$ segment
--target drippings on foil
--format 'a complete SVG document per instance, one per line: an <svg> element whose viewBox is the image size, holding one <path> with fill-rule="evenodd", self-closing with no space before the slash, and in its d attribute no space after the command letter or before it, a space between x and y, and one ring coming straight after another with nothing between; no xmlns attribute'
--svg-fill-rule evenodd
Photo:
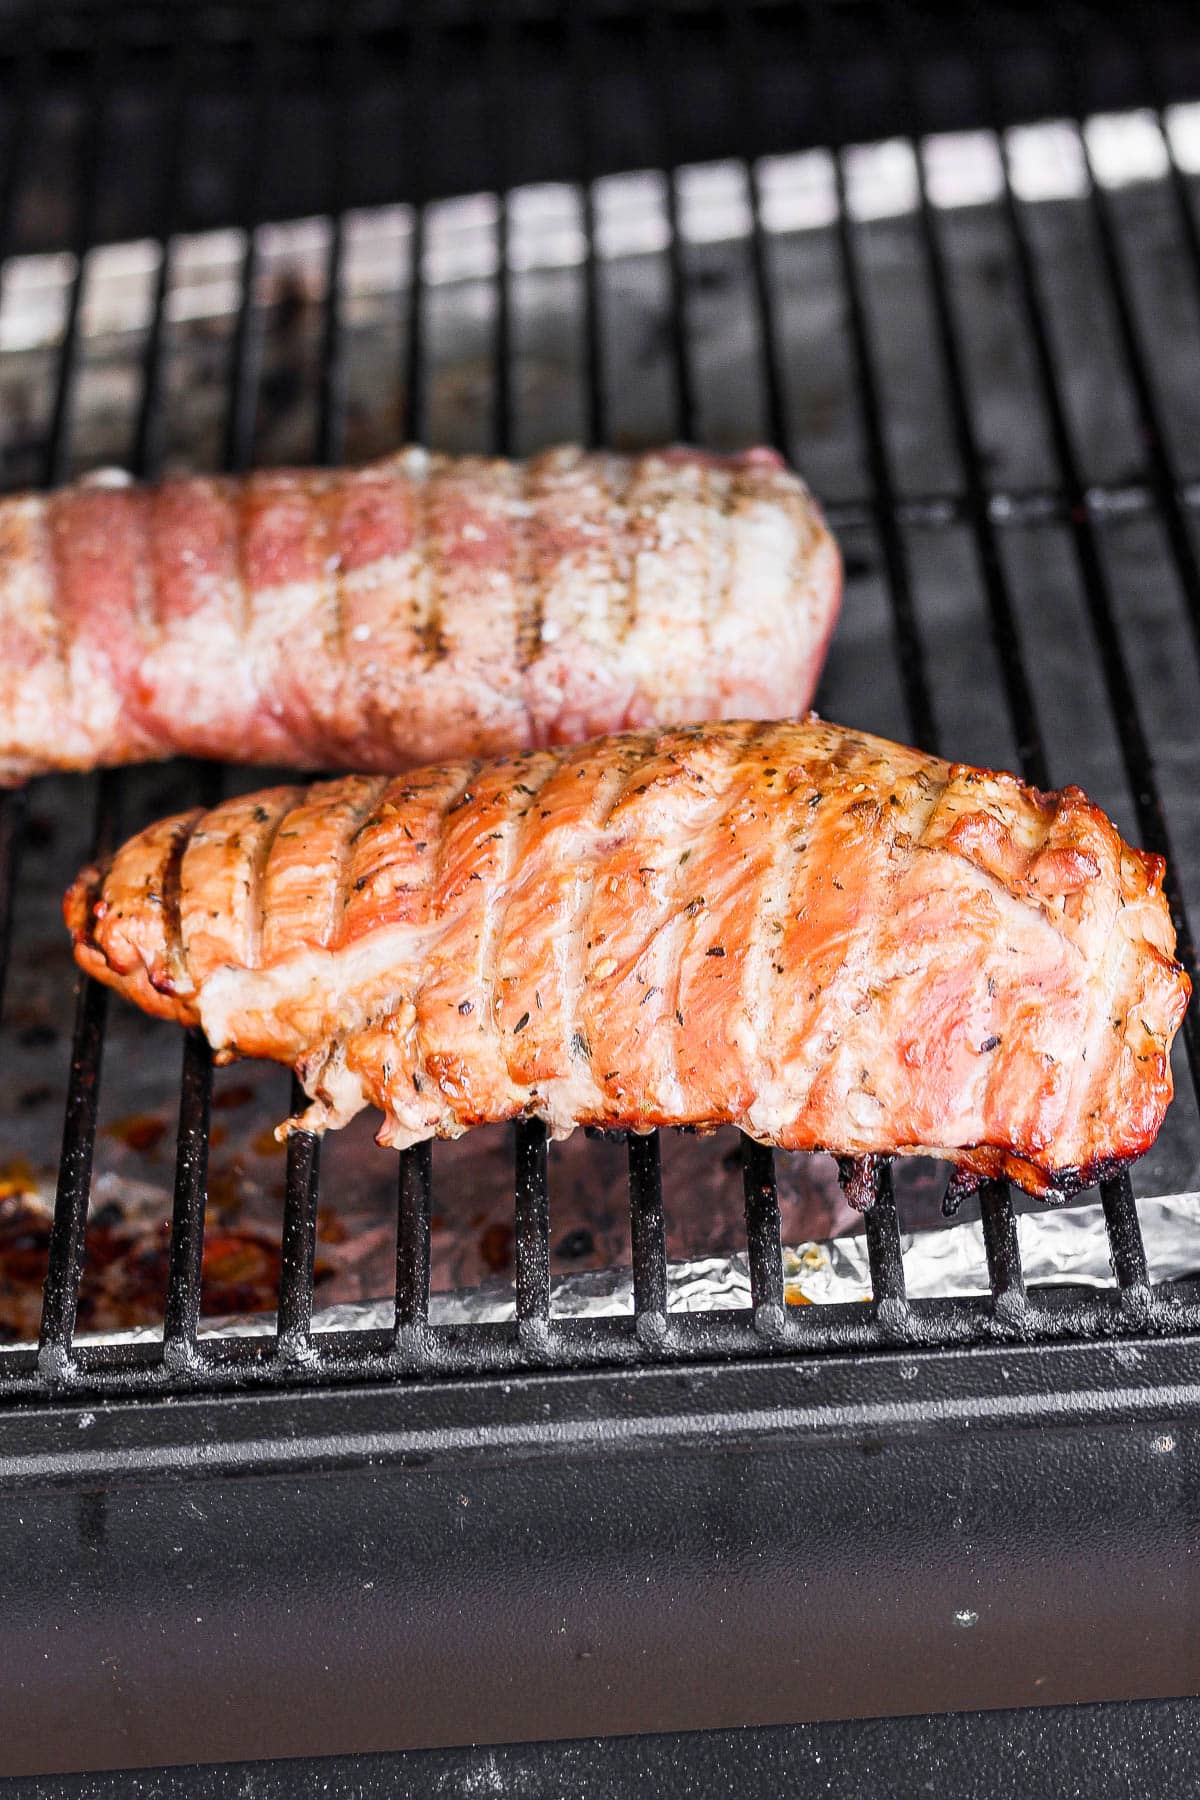
<svg viewBox="0 0 1200 1800"><path fill-rule="evenodd" d="M1106 1287L1114 1283L1102 1207L1091 1205L1019 1215L1017 1226L1027 1285ZM988 1287L982 1229L976 1221L913 1233L902 1238L907 1292L912 1299L985 1295ZM785 1297L791 1305L866 1302L871 1294L865 1235L860 1232L821 1243L804 1243L784 1250ZM1140 1201L1138 1207L1152 1280L1159 1283L1200 1275L1200 1192ZM675 1311L730 1310L750 1306L750 1280L746 1257L739 1253L668 1264L668 1304ZM633 1313L632 1271L622 1268L561 1275L551 1285L551 1313L555 1318L602 1317ZM430 1296L429 1315L432 1325L509 1322L516 1314L511 1284L490 1282L473 1289ZM313 1313L315 1332L391 1328L395 1302L390 1298L329 1306ZM204 1320L199 1335L271 1335L276 1328L273 1314ZM152 1341L161 1335L160 1327L105 1334L103 1341Z"/></svg>

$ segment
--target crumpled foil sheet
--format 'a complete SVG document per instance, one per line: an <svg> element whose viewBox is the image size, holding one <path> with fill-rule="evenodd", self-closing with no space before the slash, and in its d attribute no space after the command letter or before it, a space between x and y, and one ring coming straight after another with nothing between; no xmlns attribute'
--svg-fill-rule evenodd
<svg viewBox="0 0 1200 1800"><path fill-rule="evenodd" d="M1017 1228L1027 1285L1104 1287L1114 1283L1102 1206L1090 1205L1018 1215ZM902 1238L907 1291L912 1300L987 1294L988 1290L982 1227L969 1220L946 1229L916 1232ZM786 1297L792 1305L869 1301L871 1290L865 1235L861 1232L822 1243L807 1243L784 1250ZM1200 1275L1200 1192L1139 1201L1138 1208L1152 1281L1163 1282ZM736 1310L750 1305L750 1280L745 1256L738 1254L668 1264L668 1301L671 1311ZM556 1318L613 1316L633 1313L632 1271L625 1268L563 1275L551 1284L551 1313ZM514 1294L510 1283L489 1282L471 1290L431 1295L430 1324L506 1323L515 1317ZM316 1332L391 1328L395 1303L390 1299L333 1305L314 1312L313 1328ZM274 1334L273 1314L202 1321L199 1336ZM161 1338L161 1328L143 1328L79 1338L80 1343L148 1342Z"/></svg>

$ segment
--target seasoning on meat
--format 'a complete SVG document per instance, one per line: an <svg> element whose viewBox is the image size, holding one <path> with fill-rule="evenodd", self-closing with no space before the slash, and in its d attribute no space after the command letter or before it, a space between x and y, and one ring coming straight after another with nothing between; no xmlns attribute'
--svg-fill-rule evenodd
<svg viewBox="0 0 1200 1800"><path fill-rule="evenodd" d="M65 903L80 965L152 1012L203 1027L219 1056L266 1056L295 1065L313 1102L297 1123L320 1131L372 1103L385 1113L379 1141L398 1146L521 1115L540 1115L559 1137L576 1127L737 1126L768 1144L849 1155L925 1153L949 1159L966 1177L1004 1177L1051 1197L1086 1185L1143 1152L1155 1137L1172 1093L1169 1052L1189 995L1161 885L1162 861L1130 848L1077 787L1045 795L1009 776L953 764L812 719L798 723L731 723L615 737L572 749L431 767L394 780L360 776L241 799L157 824L76 881Z"/></svg>
<svg viewBox="0 0 1200 1800"><path fill-rule="evenodd" d="M0 498L0 785L53 769L79 769L186 754L245 762L392 772L429 761L579 741L597 733L727 716L771 717L809 704L839 604L839 554L804 484L768 449L724 457L680 448L631 458L566 448L522 462L437 456L412 448L357 470L262 471L243 478L171 479L154 488L97 478L55 493Z"/></svg>

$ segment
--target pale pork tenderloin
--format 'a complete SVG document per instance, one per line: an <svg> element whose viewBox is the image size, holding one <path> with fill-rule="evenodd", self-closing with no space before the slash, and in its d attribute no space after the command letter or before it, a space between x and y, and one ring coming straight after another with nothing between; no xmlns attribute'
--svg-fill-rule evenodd
<svg viewBox="0 0 1200 1800"><path fill-rule="evenodd" d="M938 1155L969 1177L1005 1176L1036 1194L1067 1194L1139 1156L1155 1137L1172 1093L1169 1051L1190 993L1161 888L1162 862L1131 848L1078 788L1045 795L1008 776L948 763L810 718L802 723L721 723L429 768L392 780L362 776L270 791L161 822L79 877L65 903L79 964L151 1012L203 1028L220 1059L256 1055L294 1064L313 1103L296 1123L320 1131L371 1103L385 1114L379 1141L397 1146L523 1115L543 1118L557 1137L576 1127L735 1126L784 1149Z"/></svg>
<svg viewBox="0 0 1200 1800"><path fill-rule="evenodd" d="M313 768L395 771L434 760L577 742L604 732L730 716L769 717L804 709L815 688L842 591L840 556L805 485L768 449L724 457L684 448L631 457L558 448L524 462L439 456L411 448L359 469L260 471L241 478L175 478L149 488L98 478L56 492L0 498L0 785L41 773L186 755Z"/></svg>

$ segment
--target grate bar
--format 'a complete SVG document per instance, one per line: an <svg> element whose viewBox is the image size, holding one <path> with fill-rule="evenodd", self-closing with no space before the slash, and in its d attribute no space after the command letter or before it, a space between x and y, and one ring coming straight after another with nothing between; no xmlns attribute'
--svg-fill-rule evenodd
<svg viewBox="0 0 1200 1800"><path fill-rule="evenodd" d="M671 79L673 64L668 18L664 9L652 5L643 13L647 66L651 73L652 108L659 123L660 165L666 170L665 200L668 231L667 255L670 298L669 338L675 395L675 410L680 438L684 443L695 440L697 420L694 383L687 343L687 282L683 252L677 172L675 102Z"/></svg>
<svg viewBox="0 0 1200 1800"><path fill-rule="evenodd" d="M599 278L596 244L596 209L592 183L594 166L590 99L591 93L587 16L583 8L566 0L564 11L574 93L574 114L577 134L576 151L585 251L583 274L582 335L584 351L584 374L586 439L589 446L597 446L606 440L606 413L600 321Z"/></svg>
<svg viewBox="0 0 1200 1800"><path fill-rule="evenodd" d="M425 96L429 90L428 37L422 28L424 7L413 7L412 37L406 71L403 154L413 203L405 351L405 385L401 437L416 442L421 436L423 417L424 244L426 190L423 143ZM395 1342L412 1350L427 1328L431 1262L432 1142L427 1139L400 1152L396 1259Z"/></svg>
<svg viewBox="0 0 1200 1800"><path fill-rule="evenodd" d="M741 1154L751 1294L755 1328L763 1337L777 1337L782 1333L786 1318L785 1286L781 1244L781 1222L773 1150L742 1133Z"/></svg>
<svg viewBox="0 0 1200 1800"><path fill-rule="evenodd" d="M899 1222L895 1201L890 1159L872 1156L838 1159L839 1180L850 1204L863 1213L869 1265L872 1281L874 1314L885 1329L895 1329L903 1324L907 1313L907 1300Z"/></svg>
<svg viewBox="0 0 1200 1800"><path fill-rule="evenodd" d="M0 1015L3 1010L11 948L14 902L27 814L27 799L24 789L0 793Z"/></svg>
<svg viewBox="0 0 1200 1800"><path fill-rule="evenodd" d="M501 191L497 198L496 242L497 268L492 360L493 380L493 411L492 436L500 455L507 456L512 453L511 297L510 256L510 201L506 191Z"/></svg>
<svg viewBox="0 0 1200 1800"><path fill-rule="evenodd" d="M985 1181L979 1192L983 1236L990 1283L995 1309L999 1316L1010 1317L1026 1308L1026 1292L1015 1216L1007 1184L997 1181Z"/></svg>
<svg viewBox="0 0 1200 1800"><path fill-rule="evenodd" d="M41 1317L37 1366L48 1382L63 1377L70 1365L83 1265L108 991L85 976L79 983L68 1092Z"/></svg>
<svg viewBox="0 0 1200 1800"><path fill-rule="evenodd" d="M667 1334L668 1288L661 1166L661 1149L659 1132L628 1133L628 1156L635 1327L639 1339L648 1347L661 1346Z"/></svg>
<svg viewBox="0 0 1200 1800"><path fill-rule="evenodd" d="M586 248L583 269L582 331L584 346L585 415L585 436L588 447L595 447L605 442L607 437L607 413L601 340L598 266L595 243L596 233L595 201L591 184L585 182L579 191Z"/></svg>
<svg viewBox="0 0 1200 1800"><path fill-rule="evenodd" d="M497 0L488 41L490 102L492 113L492 137L497 201L496 244L497 264L492 363L492 441L499 455L506 456L512 454L513 432L513 404L511 358L512 330L512 306L510 256L511 223L509 189L510 156L509 151L511 27L505 0Z"/></svg>
<svg viewBox="0 0 1200 1800"><path fill-rule="evenodd" d="M201 1296L203 1247L206 1218L209 1140L213 1081L213 1058L203 1033L195 1029L185 1034L181 1078L164 1335L164 1355L171 1366L182 1366L194 1355ZM197 770L198 803L208 809L218 804L223 786L222 770L215 764L201 764Z"/></svg>
<svg viewBox="0 0 1200 1800"><path fill-rule="evenodd" d="M311 1132L293 1130L288 1137L281 1247L281 1265L277 1335L280 1354L292 1359L305 1354L310 1347L317 1209L318 1205L320 1140ZM293 1115L302 1111L308 1100L297 1078L292 1079L291 1104Z"/></svg>
<svg viewBox="0 0 1200 1800"><path fill-rule="evenodd" d="M746 169L750 204L750 267L759 331L760 372L766 408L766 421L769 441L791 460L790 435L784 396L780 343L775 312L773 288L769 272L759 175L755 166Z"/></svg>
<svg viewBox="0 0 1200 1800"><path fill-rule="evenodd" d="M876 530L883 556L894 625L895 650L913 739L934 754L939 741L922 640L913 597L907 554L897 518L897 500L883 418L881 395L869 330L854 228L849 213L845 164L834 96L836 58L830 42L826 9L810 0L805 9L811 39L820 67L824 100L821 136L834 148L835 224L862 440Z"/></svg>
<svg viewBox="0 0 1200 1800"><path fill-rule="evenodd" d="M69 283L62 344L59 353L53 407L44 460L44 479L47 486L64 483L69 473L71 415L80 353L80 320L87 256L93 240L95 215L99 194L99 172L107 120L107 98L114 75L114 59L103 30L92 63L88 105L88 125L81 138L79 166L77 172L79 198L73 235L75 267Z"/></svg>
<svg viewBox="0 0 1200 1800"><path fill-rule="evenodd" d="M424 266L425 220L424 202L428 198L424 150L427 108L426 97L431 90L430 39L423 25L423 6L414 6L410 52L406 66L403 154L407 170L407 185L413 197L412 231L410 241L409 309L406 324L405 363L405 388L401 430L401 439L417 443L422 437L424 418Z"/></svg>
<svg viewBox="0 0 1200 1800"><path fill-rule="evenodd" d="M159 194L155 234L160 253L152 300L152 314L142 364L142 387L131 458L131 471L141 479L156 473L159 462L163 408L162 383L166 334L166 301L171 282L173 263L172 231L178 214L188 136L189 102L196 83L191 13L186 14L172 56L173 69L166 110L168 146Z"/></svg>
<svg viewBox="0 0 1200 1800"><path fill-rule="evenodd" d="M201 1031L189 1030L184 1043L164 1333L164 1357L169 1364L185 1363L194 1351L201 1306L203 1248L208 1176L208 1159L212 1085L212 1057L208 1044Z"/></svg>
<svg viewBox="0 0 1200 1800"><path fill-rule="evenodd" d="M320 355L319 427L316 460L322 466L332 466L342 458L345 432L346 382L345 340L341 291L341 281L344 256L344 221L340 210L332 213L330 242L325 267L326 291L323 338Z"/></svg>
<svg viewBox="0 0 1200 1800"><path fill-rule="evenodd" d="M172 1369L185 1368L194 1357L201 1303L212 1086L212 1056L202 1032L189 1031L184 1036L163 1338L163 1362ZM160 459L163 415L163 377L166 339L166 302L172 275L172 227L178 211L188 133L189 103L195 77L194 40L189 18L175 44L167 106L168 149L159 196L156 233L160 254L153 295L151 321L142 360L142 385L130 462L132 472L141 479L156 475ZM202 805L217 804L221 783L219 769L206 765L199 778Z"/></svg>
<svg viewBox="0 0 1200 1800"><path fill-rule="evenodd" d="M431 1257L432 1144L427 1140L402 1150L400 1155L395 1327L397 1338L427 1326Z"/></svg>
<svg viewBox="0 0 1200 1800"><path fill-rule="evenodd" d="M515 1128L516 1310L518 1341L535 1354L547 1346L550 1327L548 1132L544 1123L536 1119L518 1119ZM496 232L497 263L493 343L492 448L501 457L512 453L510 224L508 185L509 155L509 23L506 3L496 9L487 43L491 97L491 128L498 206Z"/></svg>
<svg viewBox="0 0 1200 1800"><path fill-rule="evenodd" d="M141 397L131 456L131 472L141 480L156 472L160 459L163 411L161 390L165 352L166 300L172 275L173 255L171 240L165 235L159 238L160 254L152 302L152 315L143 361Z"/></svg>
<svg viewBox="0 0 1200 1800"><path fill-rule="evenodd" d="M172 1369L184 1368L194 1359L202 1297L202 1275L212 1091L212 1056L202 1032L190 1031L184 1035L163 1342L164 1363ZM189 21L185 21L173 54L173 72L167 103L168 148L159 195L156 235L160 250L153 295L151 321L142 360L142 385L130 462L133 474L144 479L157 473L161 450L163 415L163 378L166 342L166 303L172 276L172 227L178 211L188 136L189 101L194 85L194 41ZM202 804L215 805L220 791L219 771L206 767L200 777Z"/></svg>
<svg viewBox="0 0 1200 1800"><path fill-rule="evenodd" d="M523 1118L516 1123L515 1183L516 1237L516 1308L519 1336L533 1347L544 1346L549 1331L549 1206L547 1158L548 1134L543 1121Z"/></svg>
<svg viewBox="0 0 1200 1800"><path fill-rule="evenodd" d="M868 1254L877 1311L889 1305L893 1307L906 1305L906 1294L899 1226L893 1190L890 1165L882 1162L875 1172L875 1198L865 1217Z"/></svg>
<svg viewBox="0 0 1200 1800"><path fill-rule="evenodd" d="M1131 1181L1127 1171L1112 1180L1102 1183L1100 1190L1109 1241L1113 1270L1123 1296L1149 1296L1150 1282L1147 1259Z"/></svg>
<svg viewBox="0 0 1200 1800"><path fill-rule="evenodd" d="M330 238L325 267L325 292L320 368L317 461L326 467L339 461L344 452L347 371L342 288L345 236L344 214L348 189L349 133L352 99L358 87L358 64L355 7L351 0L333 6L334 51L329 110L330 175L329 188Z"/></svg>
<svg viewBox="0 0 1200 1800"><path fill-rule="evenodd" d="M760 373L765 404L768 439L782 454L790 456L790 439L782 369L780 340L775 317L774 289L769 270L766 234L762 217L762 199L758 169L748 155L745 160L750 211L749 245L751 280L759 339ZM744 0L727 0L723 9L739 118L748 125L755 116L754 93L754 47Z"/></svg>
<svg viewBox="0 0 1200 1800"><path fill-rule="evenodd" d="M106 988L85 975L79 978L62 1141L40 1323L38 1366L43 1378L53 1382L69 1373L83 1266L108 996ZM93 860L110 851L116 835L118 778L109 771L99 777L92 849Z"/></svg>
<svg viewBox="0 0 1200 1800"><path fill-rule="evenodd" d="M410 252L411 259L405 353L405 387L401 413L401 440L413 443L422 440L424 409L423 344L424 332L424 272L425 215L423 206L415 205L413 210Z"/></svg>
<svg viewBox="0 0 1200 1800"><path fill-rule="evenodd" d="M266 3L257 10L254 49L252 115L241 173L240 215L245 238L239 277L239 295L228 373L229 402L225 421L224 464L232 472L241 472L251 464L255 436L258 390L258 360L261 349L261 334L257 317L257 297L260 260L258 238L261 179L267 153L276 75L274 46L278 28L276 5Z"/></svg>

